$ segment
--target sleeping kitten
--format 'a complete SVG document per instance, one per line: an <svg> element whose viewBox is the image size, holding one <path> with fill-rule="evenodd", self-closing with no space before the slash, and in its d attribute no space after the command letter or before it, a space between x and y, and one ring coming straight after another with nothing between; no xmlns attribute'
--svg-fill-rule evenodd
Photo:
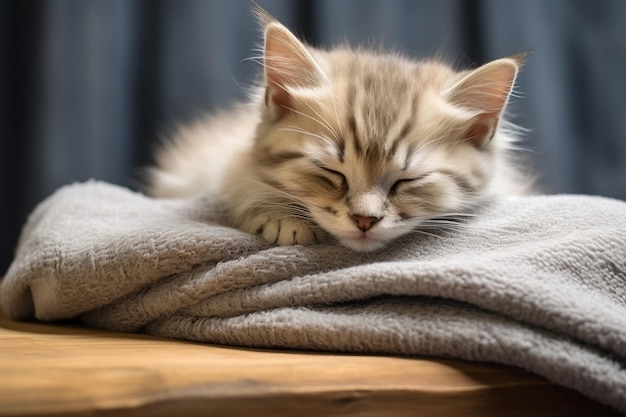
<svg viewBox="0 0 626 417"><path fill-rule="evenodd" d="M285 27L263 12L258 12L264 28L264 83L249 104L185 127L156 156L158 167L151 170L149 193L156 197L183 197L205 192L221 200L230 215L233 226L278 245L311 244L328 233L344 245L356 251L373 251L423 225L446 224L446 218L462 216L483 200L495 195L525 193L526 183L510 160L510 149L514 138L503 129L502 113L510 95L522 60L522 55L496 60L474 70L457 72L437 60L415 61L396 54L387 54L342 46L331 50L316 49L302 43Z"/></svg>

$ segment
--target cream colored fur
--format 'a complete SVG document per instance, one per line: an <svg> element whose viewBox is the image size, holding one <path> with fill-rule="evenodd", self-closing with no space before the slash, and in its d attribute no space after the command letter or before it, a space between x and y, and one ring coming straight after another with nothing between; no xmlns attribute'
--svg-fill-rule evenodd
<svg viewBox="0 0 626 417"><path fill-rule="evenodd" d="M503 128L502 114L512 89L521 61L520 57L505 58L491 62L475 70L458 72L437 60L415 61L398 55L340 47L326 51L303 45L281 24L263 14L265 33L264 57L265 81L248 104L181 128L171 141L157 153L157 166L151 170L149 193L156 197L184 197L207 192L227 208L233 227L263 236L267 241L281 245L310 244L329 234L344 245L359 251L375 250L403 234L454 225L456 219L472 215L472 209L493 195L526 193L528 186L510 157L515 138Z"/></svg>

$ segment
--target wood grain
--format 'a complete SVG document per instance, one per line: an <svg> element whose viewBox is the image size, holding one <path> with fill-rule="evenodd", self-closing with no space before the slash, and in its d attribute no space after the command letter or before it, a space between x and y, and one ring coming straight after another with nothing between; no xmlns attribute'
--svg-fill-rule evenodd
<svg viewBox="0 0 626 417"><path fill-rule="evenodd" d="M454 416L615 416L620 415L570 390L553 385L543 379L520 370L508 367L451 360L250 350L163 339L142 335L101 331L78 326L12 322L0 316L0 415L127 416L185 416L218 415L241 416L435 416L439 417Z"/></svg>

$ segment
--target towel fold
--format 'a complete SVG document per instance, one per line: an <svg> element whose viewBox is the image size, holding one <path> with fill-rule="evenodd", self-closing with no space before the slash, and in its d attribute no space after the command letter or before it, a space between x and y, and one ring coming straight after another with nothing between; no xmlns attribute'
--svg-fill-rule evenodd
<svg viewBox="0 0 626 417"><path fill-rule="evenodd" d="M39 205L24 226L13 262L0 285L0 306L13 319L37 319L47 321L78 317L92 326L205 342L254 347L309 349L349 352L442 356L520 366L626 413L626 203L606 198L583 196L543 196L503 198L484 208L476 217L454 230L404 236L376 253L357 253L331 242L310 246L271 247L259 238L225 226L219 208L201 198L186 200L155 200L116 186L95 182L65 186Z"/></svg>

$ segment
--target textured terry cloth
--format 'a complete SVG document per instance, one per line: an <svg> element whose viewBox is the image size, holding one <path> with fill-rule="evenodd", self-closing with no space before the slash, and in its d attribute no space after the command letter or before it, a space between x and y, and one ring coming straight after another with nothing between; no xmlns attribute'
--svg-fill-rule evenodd
<svg viewBox="0 0 626 417"><path fill-rule="evenodd" d="M93 326L204 342L253 347L311 349L330 351L441 356L520 366L626 413L626 203L606 198L582 196L541 196L498 199L456 231L409 235L374 253L356 253L331 242L310 246L270 247L259 238L222 225L219 209L203 200L154 200L113 185L90 182L64 187L38 206L25 225L12 263L0 287L0 303L6 314L14 319L56 320L76 317Z"/></svg>

